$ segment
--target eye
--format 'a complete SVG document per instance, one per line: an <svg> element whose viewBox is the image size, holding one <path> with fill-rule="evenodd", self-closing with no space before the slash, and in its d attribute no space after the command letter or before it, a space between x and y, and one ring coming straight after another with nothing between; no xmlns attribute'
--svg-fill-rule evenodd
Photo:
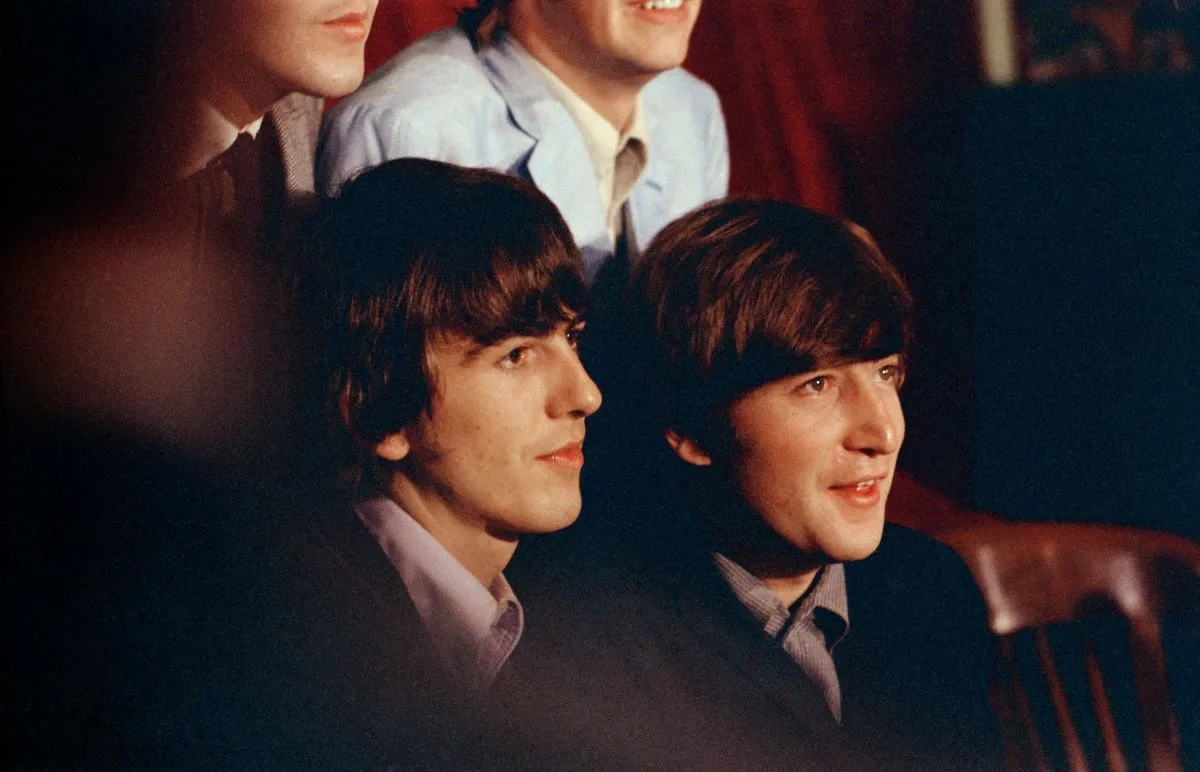
<svg viewBox="0 0 1200 772"><path fill-rule="evenodd" d="M826 375L821 375L809 379L799 385L798 390L803 392L816 394L824 392L828 387L830 383L830 377Z"/></svg>
<svg viewBox="0 0 1200 772"><path fill-rule="evenodd" d="M891 383L898 387L903 383L905 374L902 365L895 362L891 362L882 366L878 372L878 377L885 382Z"/></svg>
<svg viewBox="0 0 1200 772"><path fill-rule="evenodd" d="M574 348L578 348L581 339L584 333L585 327L584 323L580 322L572 325L566 329L565 334L568 343Z"/></svg>
<svg viewBox="0 0 1200 772"><path fill-rule="evenodd" d="M521 345L513 348L505 353L500 362L502 367L511 368L522 365L527 359L531 349L529 345Z"/></svg>

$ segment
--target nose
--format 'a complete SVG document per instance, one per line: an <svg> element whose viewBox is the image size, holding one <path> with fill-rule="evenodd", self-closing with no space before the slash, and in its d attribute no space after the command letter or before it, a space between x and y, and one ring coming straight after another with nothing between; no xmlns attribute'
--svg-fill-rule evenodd
<svg viewBox="0 0 1200 772"><path fill-rule="evenodd" d="M565 353L557 384L549 404L550 413L553 417L568 416L584 418L596 412L602 403L602 396L597 386L588 374L574 349Z"/></svg>
<svg viewBox="0 0 1200 772"><path fill-rule="evenodd" d="M904 438L905 422L898 396L895 391L867 387L855 391L850 409L848 429L845 440L847 449L873 457L894 454L899 450Z"/></svg>

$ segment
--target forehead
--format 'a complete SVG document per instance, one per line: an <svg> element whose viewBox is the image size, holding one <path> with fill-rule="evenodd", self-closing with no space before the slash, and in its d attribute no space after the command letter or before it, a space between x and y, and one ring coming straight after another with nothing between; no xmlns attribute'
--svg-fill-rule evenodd
<svg viewBox="0 0 1200 772"><path fill-rule="evenodd" d="M426 343L426 359L435 369L465 365L474 360L487 346L470 336L458 333L442 333Z"/></svg>

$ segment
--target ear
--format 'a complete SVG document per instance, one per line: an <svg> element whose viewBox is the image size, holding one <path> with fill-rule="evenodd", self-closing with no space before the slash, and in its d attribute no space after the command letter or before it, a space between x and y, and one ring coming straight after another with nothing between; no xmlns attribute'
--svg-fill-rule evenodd
<svg viewBox="0 0 1200 772"><path fill-rule="evenodd" d="M387 435L377 443L362 435L356 428L350 416L349 405L349 385L338 397L338 412L343 423L349 431L355 442L362 450L369 452L387 461L401 461L412 448L404 430Z"/></svg>
<svg viewBox="0 0 1200 772"><path fill-rule="evenodd" d="M712 456L693 440L680 434L672 429L666 429L665 434L666 440L676 454L684 461L695 466L710 466L712 462Z"/></svg>
<svg viewBox="0 0 1200 772"><path fill-rule="evenodd" d="M405 430L400 431L387 435L373 447L374 454L386 461L397 462L406 457L410 450L411 446Z"/></svg>

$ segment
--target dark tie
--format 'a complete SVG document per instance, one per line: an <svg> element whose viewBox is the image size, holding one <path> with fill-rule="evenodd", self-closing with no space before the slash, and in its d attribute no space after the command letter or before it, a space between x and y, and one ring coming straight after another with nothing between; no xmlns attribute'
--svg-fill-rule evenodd
<svg viewBox="0 0 1200 772"><path fill-rule="evenodd" d="M229 197L226 202L225 211L237 215L244 213L257 219L261 216L262 202L262 185L259 146L254 137L247 133L243 132L238 134L234 144L217 158L216 162L229 178Z"/></svg>
<svg viewBox="0 0 1200 772"><path fill-rule="evenodd" d="M203 214L208 224L219 234L226 246L248 257L257 257L263 213L262 176L259 145L252 136L245 132L239 133L233 145L210 162L200 174L207 192L207 212Z"/></svg>

